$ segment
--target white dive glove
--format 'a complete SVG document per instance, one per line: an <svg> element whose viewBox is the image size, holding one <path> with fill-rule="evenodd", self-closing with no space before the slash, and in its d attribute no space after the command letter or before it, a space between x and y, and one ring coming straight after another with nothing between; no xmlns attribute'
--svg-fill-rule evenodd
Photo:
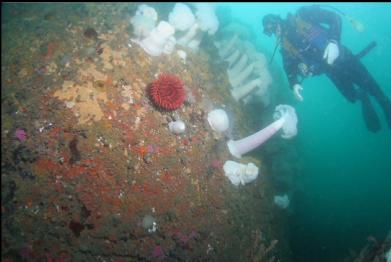
<svg viewBox="0 0 391 262"><path fill-rule="evenodd" d="M338 58L339 54L339 48L336 41L333 40L329 42L329 43L326 47L323 55L323 59L327 59L326 60L329 65L332 65L337 58Z"/></svg>
<svg viewBox="0 0 391 262"><path fill-rule="evenodd" d="M297 100L301 102L302 100L303 102L303 98L300 93L303 89L303 87L299 84L295 84L293 87L293 89L294 95Z"/></svg>

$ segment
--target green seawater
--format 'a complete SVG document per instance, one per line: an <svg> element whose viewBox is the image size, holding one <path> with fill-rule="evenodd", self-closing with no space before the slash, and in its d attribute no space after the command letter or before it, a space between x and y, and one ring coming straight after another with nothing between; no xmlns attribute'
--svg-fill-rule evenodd
<svg viewBox="0 0 391 262"><path fill-rule="evenodd" d="M367 242L367 237L372 236L379 240L383 240L391 229L391 131L387 125L382 111L376 102L372 101L381 120L382 130L377 133L372 133L367 130L361 113L361 107L358 103L352 104L343 97L329 79L324 75L306 79L303 84L304 101L299 103L292 100L292 105L296 108L299 120L297 137L295 142L302 164L301 187L292 198L290 220L290 240L294 261L342 261L348 254L349 249L361 250ZM373 41L377 41L377 46L361 60L389 98L391 95L391 3L321 3L331 5L361 22L365 28L363 32L356 31L345 16L343 20L341 42L356 54ZM277 14L284 18L289 11L293 13L300 7L312 3L231 3L226 5L231 7L232 15L253 26L260 44L271 54L275 45L275 38L262 35L262 17L269 13ZM282 68L282 56L277 52L273 63ZM285 78L286 92L291 93Z"/></svg>

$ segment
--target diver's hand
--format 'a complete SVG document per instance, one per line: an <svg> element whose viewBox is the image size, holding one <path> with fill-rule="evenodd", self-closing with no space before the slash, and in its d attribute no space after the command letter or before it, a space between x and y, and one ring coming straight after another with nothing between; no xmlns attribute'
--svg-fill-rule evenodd
<svg viewBox="0 0 391 262"><path fill-rule="evenodd" d="M295 84L293 87L293 92L296 99L301 102L302 100L303 102L303 98L300 93L303 89L303 87L299 84Z"/></svg>
<svg viewBox="0 0 391 262"><path fill-rule="evenodd" d="M325 59L329 65L332 65L337 58L338 58L339 54L339 48L336 41L332 40L331 40L325 49L323 56L323 59Z"/></svg>

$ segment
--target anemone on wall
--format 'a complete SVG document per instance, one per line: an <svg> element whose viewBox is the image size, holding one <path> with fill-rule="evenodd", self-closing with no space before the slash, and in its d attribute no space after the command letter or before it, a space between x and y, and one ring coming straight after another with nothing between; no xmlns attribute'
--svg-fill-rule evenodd
<svg viewBox="0 0 391 262"><path fill-rule="evenodd" d="M185 92L184 85L181 79L173 74L163 73L158 76L158 78L151 83L149 90L149 94L151 98L155 105L164 109L169 110L174 110L179 108L183 103L185 99Z"/></svg>

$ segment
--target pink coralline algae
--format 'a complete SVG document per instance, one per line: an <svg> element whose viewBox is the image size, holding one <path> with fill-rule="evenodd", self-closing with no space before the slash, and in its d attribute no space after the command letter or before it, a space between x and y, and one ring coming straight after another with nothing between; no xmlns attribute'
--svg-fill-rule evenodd
<svg viewBox="0 0 391 262"><path fill-rule="evenodd" d="M17 128L15 132L15 136L18 140L22 142L26 140L27 136L26 132L24 132L26 131L20 128Z"/></svg>
<svg viewBox="0 0 391 262"><path fill-rule="evenodd" d="M151 261L155 262L159 262L163 261L165 257L163 249L160 245L157 245L152 252L151 257Z"/></svg>
<svg viewBox="0 0 391 262"><path fill-rule="evenodd" d="M156 145L154 145L150 144L151 145L147 145L146 149L148 154L149 153L157 153L161 152L161 150L160 146Z"/></svg>
<svg viewBox="0 0 391 262"><path fill-rule="evenodd" d="M32 249L31 246L26 246L24 247L19 250L19 254L23 260L31 258L32 253Z"/></svg>
<svg viewBox="0 0 391 262"><path fill-rule="evenodd" d="M180 233L182 232L177 232L175 235L176 238L178 242L181 246L185 247L189 244L187 243L198 235L197 234L195 231L193 231L188 235Z"/></svg>
<svg viewBox="0 0 391 262"><path fill-rule="evenodd" d="M222 168L223 165L221 161L217 159L213 159L211 164L213 168Z"/></svg>
<svg viewBox="0 0 391 262"><path fill-rule="evenodd" d="M148 153L152 153L156 150L155 149L153 145L148 145L147 147L147 151Z"/></svg>

